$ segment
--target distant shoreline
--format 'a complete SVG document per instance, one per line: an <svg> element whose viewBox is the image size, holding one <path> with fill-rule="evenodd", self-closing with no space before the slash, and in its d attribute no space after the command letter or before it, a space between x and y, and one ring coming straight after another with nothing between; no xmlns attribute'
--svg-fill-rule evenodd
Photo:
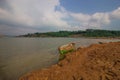
<svg viewBox="0 0 120 80"><path fill-rule="evenodd" d="M29 33L24 35L20 35L16 37L76 37L74 38L81 37L88 37L86 38L90 37L91 39L91 37L96 38L120 38L120 31L105 30L93 29L88 29L85 31L64 31L52 32L38 33L40 32L33 33Z"/></svg>
<svg viewBox="0 0 120 80"><path fill-rule="evenodd" d="M120 37L52 37L48 36L50 37L12 37L15 38L82 38L95 39L120 39Z"/></svg>
<svg viewBox="0 0 120 80"><path fill-rule="evenodd" d="M84 36L78 37L50 37L52 36L44 37L28 37L20 36L22 37L15 36L11 36L13 37L0 37L1 38L80 38L93 39L120 39L120 37L82 37Z"/></svg>

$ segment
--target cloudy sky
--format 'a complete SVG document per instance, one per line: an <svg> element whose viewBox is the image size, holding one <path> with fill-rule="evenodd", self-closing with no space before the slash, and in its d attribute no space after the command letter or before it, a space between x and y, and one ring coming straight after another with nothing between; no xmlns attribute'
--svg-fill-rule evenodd
<svg viewBox="0 0 120 80"><path fill-rule="evenodd" d="M19 35L28 33L41 32L55 31L64 30L84 30L89 28L100 29L119 30L120 30L120 0L0 0L0 34L15 35Z"/></svg>

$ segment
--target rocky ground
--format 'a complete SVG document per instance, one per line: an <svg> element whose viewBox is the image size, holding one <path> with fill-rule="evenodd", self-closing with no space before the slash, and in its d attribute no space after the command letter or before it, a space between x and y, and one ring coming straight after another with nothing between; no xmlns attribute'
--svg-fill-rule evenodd
<svg viewBox="0 0 120 80"><path fill-rule="evenodd" d="M67 54L65 59L59 62L57 62L59 63L48 68L44 69L37 70L24 75L18 80L120 80L120 42L110 42L112 43L96 44L90 45L89 47L81 48L79 48L74 52Z"/></svg>

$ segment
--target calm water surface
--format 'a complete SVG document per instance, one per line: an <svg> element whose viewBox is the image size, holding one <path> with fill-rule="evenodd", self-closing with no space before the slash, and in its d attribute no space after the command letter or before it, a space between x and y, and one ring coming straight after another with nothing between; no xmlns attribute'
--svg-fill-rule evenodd
<svg viewBox="0 0 120 80"><path fill-rule="evenodd" d="M59 55L57 49L60 45L67 44L67 43L81 41L75 46L85 46L89 45L93 43L98 43L99 41L110 42L116 41L120 41L119 39L96 39L78 38L0 38L0 80L18 80L19 77L24 74L30 71L37 69L48 67L53 64L57 63L58 61L58 57Z"/></svg>

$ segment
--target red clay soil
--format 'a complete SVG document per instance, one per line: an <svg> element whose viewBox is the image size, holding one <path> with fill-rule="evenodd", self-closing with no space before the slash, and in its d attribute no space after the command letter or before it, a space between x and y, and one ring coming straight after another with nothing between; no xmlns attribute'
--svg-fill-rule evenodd
<svg viewBox="0 0 120 80"><path fill-rule="evenodd" d="M99 44L94 44L88 47L84 48L80 48L75 51L75 52L67 54L65 59L61 61L57 64L50 67L46 69L37 70L27 74L21 77L19 80L120 80L120 42L114 42L109 43Z"/></svg>

